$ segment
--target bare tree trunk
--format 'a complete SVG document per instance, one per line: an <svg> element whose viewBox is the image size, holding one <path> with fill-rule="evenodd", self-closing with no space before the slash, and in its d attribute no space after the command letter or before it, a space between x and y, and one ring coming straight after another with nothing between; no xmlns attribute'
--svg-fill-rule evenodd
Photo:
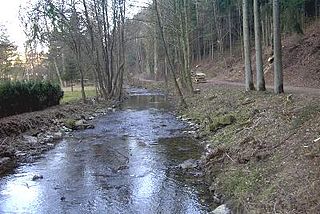
<svg viewBox="0 0 320 214"><path fill-rule="evenodd" d="M260 10L259 11L260 7L259 0L254 0L254 24L255 38L255 42L256 62L256 70L257 76L256 74L257 80L257 90L260 91L264 91L266 90L265 85L264 75L263 68L262 54L261 29Z"/></svg>
<svg viewBox="0 0 320 214"><path fill-rule="evenodd" d="M273 0L273 15L274 35L274 92L277 94L282 93L284 92L283 85L282 61L282 59L281 40L280 19L280 7L279 0Z"/></svg>
<svg viewBox="0 0 320 214"><path fill-rule="evenodd" d="M319 9L320 3L319 5L319 0L315 0L315 17L317 18L319 15Z"/></svg>
<svg viewBox="0 0 320 214"><path fill-rule="evenodd" d="M182 92L177 81L176 76L174 69L174 68L170 59L170 58L166 41L164 36L163 27L161 23L161 21L159 12L157 4L157 0L153 0L153 2L155 6L155 10L157 17L157 22L158 24L161 37L164 46L166 57L167 57L170 68L170 70L172 74L174 81L174 82L176 89L177 89L181 104L183 107L187 107L187 105L184 99L183 93Z"/></svg>
<svg viewBox="0 0 320 214"><path fill-rule="evenodd" d="M54 57L53 62L54 60L54 66L58 77L61 88L63 86L63 82L61 76L60 71L58 67L56 59Z"/></svg>
<svg viewBox="0 0 320 214"><path fill-rule="evenodd" d="M214 11L214 16L215 24L217 32L218 38L218 45L220 54L222 55L224 51L223 44L222 28L221 23L221 18L219 18L217 2L217 0L215 0L213 1Z"/></svg>
<svg viewBox="0 0 320 214"><path fill-rule="evenodd" d="M158 71L158 50L157 35L157 30L155 25L154 28L154 35L155 33L154 38L154 66L153 71L154 77L153 77L156 81L157 77Z"/></svg>
<svg viewBox="0 0 320 214"><path fill-rule="evenodd" d="M239 36L241 44L241 58L244 59L244 45L243 40L244 42L243 37L243 24L242 27L242 31L241 28L241 23L240 25ZM241 4L238 0L237 8L238 6L238 15L239 17L243 17L241 13Z"/></svg>
<svg viewBox="0 0 320 214"><path fill-rule="evenodd" d="M232 10L231 5L228 11L228 19L229 35L229 53L231 58L232 56L233 51L232 48L232 16L231 11L232 13L231 8Z"/></svg>
<svg viewBox="0 0 320 214"><path fill-rule="evenodd" d="M190 50L190 46L189 33L190 29L189 28L188 9L188 1L186 0L184 0L184 7L185 25L185 36L186 54L186 61L187 65L186 74L185 73L187 80L189 92L193 93L193 87L192 83L191 74Z"/></svg>
<svg viewBox="0 0 320 214"><path fill-rule="evenodd" d="M82 60L81 52L81 48L79 43L74 45L76 46L76 48L75 52L76 50L77 63L80 75L81 92L83 102L86 103L86 97L84 83L84 75L82 65L81 59ZM77 42L79 42L78 40Z"/></svg>
<svg viewBox="0 0 320 214"><path fill-rule="evenodd" d="M201 52L201 41L200 36L201 34L200 29L197 29L197 40L196 51L197 49L196 54L196 59L199 63L202 59ZM199 5L198 1L195 1L195 8L196 22L197 26L200 26L199 19Z"/></svg>
<svg viewBox="0 0 320 214"><path fill-rule="evenodd" d="M101 71L100 59L99 51L95 48L96 45L94 37L93 27L90 20L87 8L87 5L85 0L82 1L85 11L86 22L90 36L91 47L92 61L94 62L95 68L95 75L97 80L96 82L99 87L96 87L99 89L100 93L103 97L105 100L107 97L107 93L104 84L103 85L104 82L102 78ZM95 56L96 54L96 58Z"/></svg>
<svg viewBox="0 0 320 214"><path fill-rule="evenodd" d="M249 25L249 13L248 8L249 10L248 0L243 0L243 37L244 45L245 65L245 85L246 91L254 90L253 78L251 64L250 45Z"/></svg>
<svg viewBox="0 0 320 214"><path fill-rule="evenodd" d="M61 53L62 59L62 71L64 75L66 72L66 66L65 59L65 55L62 49L62 55ZM63 86L66 87L66 81L63 81Z"/></svg>

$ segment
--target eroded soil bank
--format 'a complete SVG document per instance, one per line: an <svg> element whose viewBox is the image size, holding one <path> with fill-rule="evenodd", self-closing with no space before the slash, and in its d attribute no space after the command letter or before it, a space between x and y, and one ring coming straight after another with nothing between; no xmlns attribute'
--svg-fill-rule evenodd
<svg viewBox="0 0 320 214"><path fill-rule="evenodd" d="M21 114L0 119L0 176L5 173L12 171L19 163L26 162L31 162L40 157L44 152L54 148L56 144L63 136L68 135L72 130L77 128L82 129L91 127L86 127L92 119L100 115L106 114L109 111L113 111L116 103L89 103L85 104L81 103L74 103L72 104L66 104L35 112Z"/></svg>
<svg viewBox="0 0 320 214"><path fill-rule="evenodd" d="M206 155L203 161L207 180L211 185L211 190L216 193L223 193L232 206L235 213L320 213L320 100L319 96L304 94L293 94L275 95L270 92L253 92L247 93L240 89L217 86L211 86L210 88L202 87L200 94L187 98L189 108L180 112L184 118L190 118L201 126L200 137L206 141L207 147Z"/></svg>

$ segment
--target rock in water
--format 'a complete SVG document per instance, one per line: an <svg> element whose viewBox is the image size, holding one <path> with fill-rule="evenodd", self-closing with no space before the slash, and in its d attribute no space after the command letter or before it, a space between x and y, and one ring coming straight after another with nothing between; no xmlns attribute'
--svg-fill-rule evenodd
<svg viewBox="0 0 320 214"><path fill-rule="evenodd" d="M53 133L53 138L54 140L58 140L62 139L63 135L62 132L58 131L60 132L57 132Z"/></svg>
<svg viewBox="0 0 320 214"><path fill-rule="evenodd" d="M196 168L198 165L198 161L193 159L189 159L178 165L178 167L180 167L182 169L189 169Z"/></svg>
<svg viewBox="0 0 320 214"><path fill-rule="evenodd" d="M32 179L32 181L37 181L35 180L43 179L43 176L41 175L34 175Z"/></svg>
<svg viewBox="0 0 320 214"><path fill-rule="evenodd" d="M218 207L213 211L212 210L212 214L231 214L231 210L225 205L227 204L222 204L224 205L221 205Z"/></svg>
<svg viewBox="0 0 320 214"><path fill-rule="evenodd" d="M75 121L75 122L72 127L73 130L81 130L88 129L92 129L95 127L91 124L87 123L87 121L82 119L81 120Z"/></svg>

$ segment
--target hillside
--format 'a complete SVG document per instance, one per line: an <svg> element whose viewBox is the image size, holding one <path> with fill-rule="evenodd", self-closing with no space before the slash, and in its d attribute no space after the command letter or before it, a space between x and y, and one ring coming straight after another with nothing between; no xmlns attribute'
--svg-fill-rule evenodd
<svg viewBox="0 0 320 214"><path fill-rule="evenodd" d="M320 119L319 97L307 95L275 95L270 92L244 92L243 88L227 88L223 86L214 86L208 87L204 85L197 96L188 97L189 108L181 112L183 117L191 119L200 126L199 136L206 145L206 153L202 159L206 173L206 178L212 192L223 202L232 207L235 213L320 213L319 200L320 185L319 180Z"/></svg>
<svg viewBox="0 0 320 214"><path fill-rule="evenodd" d="M304 35L290 35L284 36L282 41L283 49L283 61L284 83L285 86L290 86L314 88L320 88L320 21L316 21L305 29ZM244 70L243 59L240 57L242 53L234 53L239 57L232 57L234 58L226 57L225 59L213 60L199 63L197 70L206 73L209 79L214 78L214 79L231 81L236 82L244 82ZM273 54L271 48L267 48L265 51L264 57L266 80L267 85L273 85L273 67L267 61L268 57ZM255 53L253 48L252 53L252 68L255 74Z"/></svg>

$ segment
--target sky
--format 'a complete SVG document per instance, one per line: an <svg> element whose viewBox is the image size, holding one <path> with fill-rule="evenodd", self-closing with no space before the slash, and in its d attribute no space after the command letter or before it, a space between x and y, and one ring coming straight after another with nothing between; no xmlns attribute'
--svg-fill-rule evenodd
<svg viewBox="0 0 320 214"><path fill-rule="evenodd" d="M27 6L30 1L28 0L0 0L0 24L4 25L7 29L9 37L9 40L18 46L18 50L20 54L24 54L24 43L26 39L24 32L19 19L19 11L20 5L25 6ZM141 6L145 6L147 2L151 1L149 0L129 0L128 5L133 4L137 6L131 7L130 8L128 12L129 14L136 13L141 9Z"/></svg>
<svg viewBox="0 0 320 214"><path fill-rule="evenodd" d="M27 1L28 0L0 0L0 24L4 25L7 29L9 37L9 40L15 43L18 47L18 51L22 53L24 52L24 48L23 44L26 39L23 30L22 26L20 25L19 16L19 8L21 4L25 5Z"/></svg>

